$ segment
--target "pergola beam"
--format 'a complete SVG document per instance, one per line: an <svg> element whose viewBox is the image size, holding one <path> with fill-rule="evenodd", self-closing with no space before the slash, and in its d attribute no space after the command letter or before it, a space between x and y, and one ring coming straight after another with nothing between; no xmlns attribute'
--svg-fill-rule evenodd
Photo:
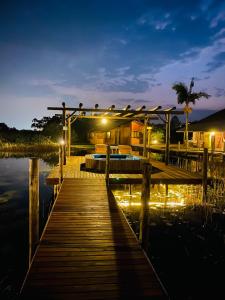
<svg viewBox="0 0 225 300"><path fill-rule="evenodd" d="M75 115L73 116L77 118L78 119L99 119L106 118L110 120L143 120L145 119L144 115L143 117L130 116L130 117L119 116L115 116L111 115L111 116L98 115L92 116L94 115L87 115L83 116L79 115ZM158 120L158 118L156 117L151 117L151 120Z"/></svg>
<svg viewBox="0 0 225 300"><path fill-rule="evenodd" d="M102 113L106 112L120 114L124 114L127 110L119 109L114 109L113 111L108 109L104 109L86 108L80 108L78 107L74 108L70 107L66 107L66 111L85 112L95 112ZM183 111L171 110L171 107L170 109L162 110L145 110L141 111L142 114L149 115L154 114L161 115L166 114L181 115L185 113ZM56 110L63 111L63 107L49 107L46 109L51 110ZM136 115L140 114L140 111L134 110L129 110L129 113L134 113L132 114ZM114 115L116 114L112 114Z"/></svg>

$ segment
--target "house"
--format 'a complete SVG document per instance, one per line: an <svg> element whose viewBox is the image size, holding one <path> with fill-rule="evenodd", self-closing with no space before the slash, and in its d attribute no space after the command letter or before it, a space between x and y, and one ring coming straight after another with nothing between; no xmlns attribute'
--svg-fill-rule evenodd
<svg viewBox="0 0 225 300"><path fill-rule="evenodd" d="M189 125L188 130L188 131L193 133L192 139L193 145L193 146L198 147L200 148L205 147L219 151L224 151L225 149L225 109L223 109L197 122L195 122Z"/></svg>
<svg viewBox="0 0 225 300"><path fill-rule="evenodd" d="M91 144L104 144L108 143L111 145L120 145L118 144L129 145L142 144L143 142L143 135L144 125L142 122L134 121L126 121L128 120L124 121L111 122L111 127L110 125L100 129L98 128L93 129L89 134L89 140Z"/></svg>

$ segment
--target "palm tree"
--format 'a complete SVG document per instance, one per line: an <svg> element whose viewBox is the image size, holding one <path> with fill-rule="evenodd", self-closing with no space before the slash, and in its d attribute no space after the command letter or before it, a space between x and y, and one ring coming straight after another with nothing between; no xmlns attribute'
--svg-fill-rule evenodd
<svg viewBox="0 0 225 300"><path fill-rule="evenodd" d="M192 78L190 83L189 90L188 88L184 83L180 82L173 84L172 89L176 91L177 96L177 100L178 104L185 104L184 111L186 116L185 125L184 140L186 147L187 150L188 146L188 117L190 112L192 112L192 110L190 106L188 105L191 103L195 104L196 100L198 100L203 97L208 99L210 96L210 95L204 92L198 92L192 93L192 89L194 85L194 78Z"/></svg>

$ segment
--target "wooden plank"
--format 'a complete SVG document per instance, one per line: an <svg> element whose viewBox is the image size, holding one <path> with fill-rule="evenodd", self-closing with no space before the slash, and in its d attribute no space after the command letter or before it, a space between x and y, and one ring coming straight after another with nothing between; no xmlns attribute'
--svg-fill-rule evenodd
<svg viewBox="0 0 225 300"><path fill-rule="evenodd" d="M105 180L73 179L65 179L43 234L22 290L21 299L147 299L167 299L166 294L155 274L154 270L142 250L135 236L121 211L117 206L114 198L107 192Z"/></svg>
<svg viewBox="0 0 225 300"><path fill-rule="evenodd" d="M155 160L151 160L152 166L160 170L158 173L152 173L152 184L156 184L160 183L167 184L202 184L202 176L194 174L187 171L174 166L167 166L163 163ZM82 171L80 171L80 164L85 162L85 157L76 157L67 158L67 164L64 168L64 178L71 179L78 178L81 185L82 179L90 179L87 184L94 184L96 179L104 180L104 174ZM111 184L119 183L123 183L140 184L142 179L142 174L109 174L109 180ZM58 184L58 167L56 167L51 172L47 179L48 184Z"/></svg>

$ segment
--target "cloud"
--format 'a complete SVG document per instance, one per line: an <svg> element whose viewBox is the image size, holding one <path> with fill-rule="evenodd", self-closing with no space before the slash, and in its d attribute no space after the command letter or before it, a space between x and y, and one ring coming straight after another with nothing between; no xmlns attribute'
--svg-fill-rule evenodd
<svg viewBox="0 0 225 300"><path fill-rule="evenodd" d="M225 89L223 88L215 88L216 93L215 94L216 97L225 97Z"/></svg>
<svg viewBox="0 0 225 300"><path fill-rule="evenodd" d="M223 29L219 29L221 30L215 34L214 38L216 38L216 39L224 35L225 33L225 28L221 28Z"/></svg>
<svg viewBox="0 0 225 300"><path fill-rule="evenodd" d="M126 73L128 73L126 72L130 70L130 66L124 66L126 67L121 67L116 69L117 74L120 75L124 75Z"/></svg>
<svg viewBox="0 0 225 300"><path fill-rule="evenodd" d="M150 12L148 13L143 15L138 19L137 24L142 26L145 25L152 26L155 30L160 31L162 31L166 29L172 22L172 21L170 18L170 13L166 13L161 17L159 17L160 13L154 14Z"/></svg>
<svg viewBox="0 0 225 300"><path fill-rule="evenodd" d="M28 85L29 84L33 86L50 86L60 84L65 82L65 80L59 80L43 79L30 79L32 80L28 81Z"/></svg>
<svg viewBox="0 0 225 300"><path fill-rule="evenodd" d="M216 17L213 18L210 23L210 28L214 28L218 26L220 22L221 22L225 21L225 12L223 11L221 12L219 12Z"/></svg>
<svg viewBox="0 0 225 300"><path fill-rule="evenodd" d="M207 67L208 67L206 71L206 72L210 72L222 67L224 64L225 66L225 51L224 51L222 52L221 52L217 54L213 57L211 62L207 63Z"/></svg>

